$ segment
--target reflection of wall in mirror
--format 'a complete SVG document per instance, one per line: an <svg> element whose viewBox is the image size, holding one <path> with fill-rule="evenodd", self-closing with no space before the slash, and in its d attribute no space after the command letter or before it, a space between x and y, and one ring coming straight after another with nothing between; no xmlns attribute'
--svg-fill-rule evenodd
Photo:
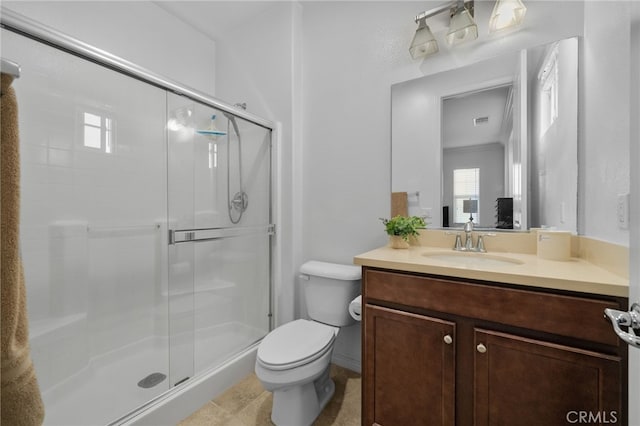
<svg viewBox="0 0 640 426"><path fill-rule="evenodd" d="M577 205L575 193L577 185L577 144L566 142L577 140L577 118L578 84L575 73L578 61L577 39L573 38L548 45L540 52L530 51L529 85L532 89L531 128L531 226L538 227L552 225L559 229L576 231Z"/></svg>

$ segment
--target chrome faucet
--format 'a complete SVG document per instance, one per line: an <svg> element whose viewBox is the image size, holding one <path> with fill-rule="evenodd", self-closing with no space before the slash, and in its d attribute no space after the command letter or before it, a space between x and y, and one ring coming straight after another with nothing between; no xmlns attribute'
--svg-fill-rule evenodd
<svg viewBox="0 0 640 426"><path fill-rule="evenodd" d="M484 243L484 236L494 236L497 234L489 233L479 234L477 239L477 243L474 247L473 237L474 223L470 220L464 224L463 230L465 234L465 241L463 246L461 238L461 233L458 232L456 235L456 239L454 245L453 250L457 251L470 252L475 252L486 253L486 249Z"/></svg>

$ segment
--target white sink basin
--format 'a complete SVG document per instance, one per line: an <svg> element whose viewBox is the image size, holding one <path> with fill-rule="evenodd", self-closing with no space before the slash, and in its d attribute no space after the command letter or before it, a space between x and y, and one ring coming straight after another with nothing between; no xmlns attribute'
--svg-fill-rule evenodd
<svg viewBox="0 0 640 426"><path fill-rule="evenodd" d="M422 255L431 259L441 261L455 266L476 267L499 267L519 265L523 264L525 262L511 258L502 256L483 253L446 251L448 252L430 252L424 253Z"/></svg>

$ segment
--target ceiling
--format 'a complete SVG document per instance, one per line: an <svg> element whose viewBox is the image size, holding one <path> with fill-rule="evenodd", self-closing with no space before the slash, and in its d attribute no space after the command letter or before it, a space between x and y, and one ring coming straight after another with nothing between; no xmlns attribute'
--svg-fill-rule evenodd
<svg viewBox="0 0 640 426"><path fill-rule="evenodd" d="M443 148L450 148L485 144L497 142L506 143L503 128L503 121L505 113L505 107L511 86L503 86L486 90L456 96L443 101L442 117L443 123ZM477 126L474 125L474 118L488 117L488 122Z"/></svg>
<svg viewBox="0 0 640 426"><path fill-rule="evenodd" d="M179 1L154 1L153 3L170 14L176 17L214 41L218 39L224 32L252 19L259 19L259 15L272 6L272 2L264 1L220 1L216 0L204 1Z"/></svg>

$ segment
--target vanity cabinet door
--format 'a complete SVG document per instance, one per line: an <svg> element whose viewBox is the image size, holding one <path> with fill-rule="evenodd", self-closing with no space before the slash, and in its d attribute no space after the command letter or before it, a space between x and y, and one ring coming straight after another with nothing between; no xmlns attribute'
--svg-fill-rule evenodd
<svg viewBox="0 0 640 426"><path fill-rule="evenodd" d="M364 334L365 338L364 411L364 425L394 426L421 425L454 425L455 401L455 323L429 317L371 305L365 305Z"/></svg>
<svg viewBox="0 0 640 426"><path fill-rule="evenodd" d="M579 349L476 328L474 332L475 340L475 379L474 405L476 426L493 425L544 425L548 426L563 425L580 421L596 424L620 424L622 392L621 385L622 364L620 357L607 355Z"/></svg>

